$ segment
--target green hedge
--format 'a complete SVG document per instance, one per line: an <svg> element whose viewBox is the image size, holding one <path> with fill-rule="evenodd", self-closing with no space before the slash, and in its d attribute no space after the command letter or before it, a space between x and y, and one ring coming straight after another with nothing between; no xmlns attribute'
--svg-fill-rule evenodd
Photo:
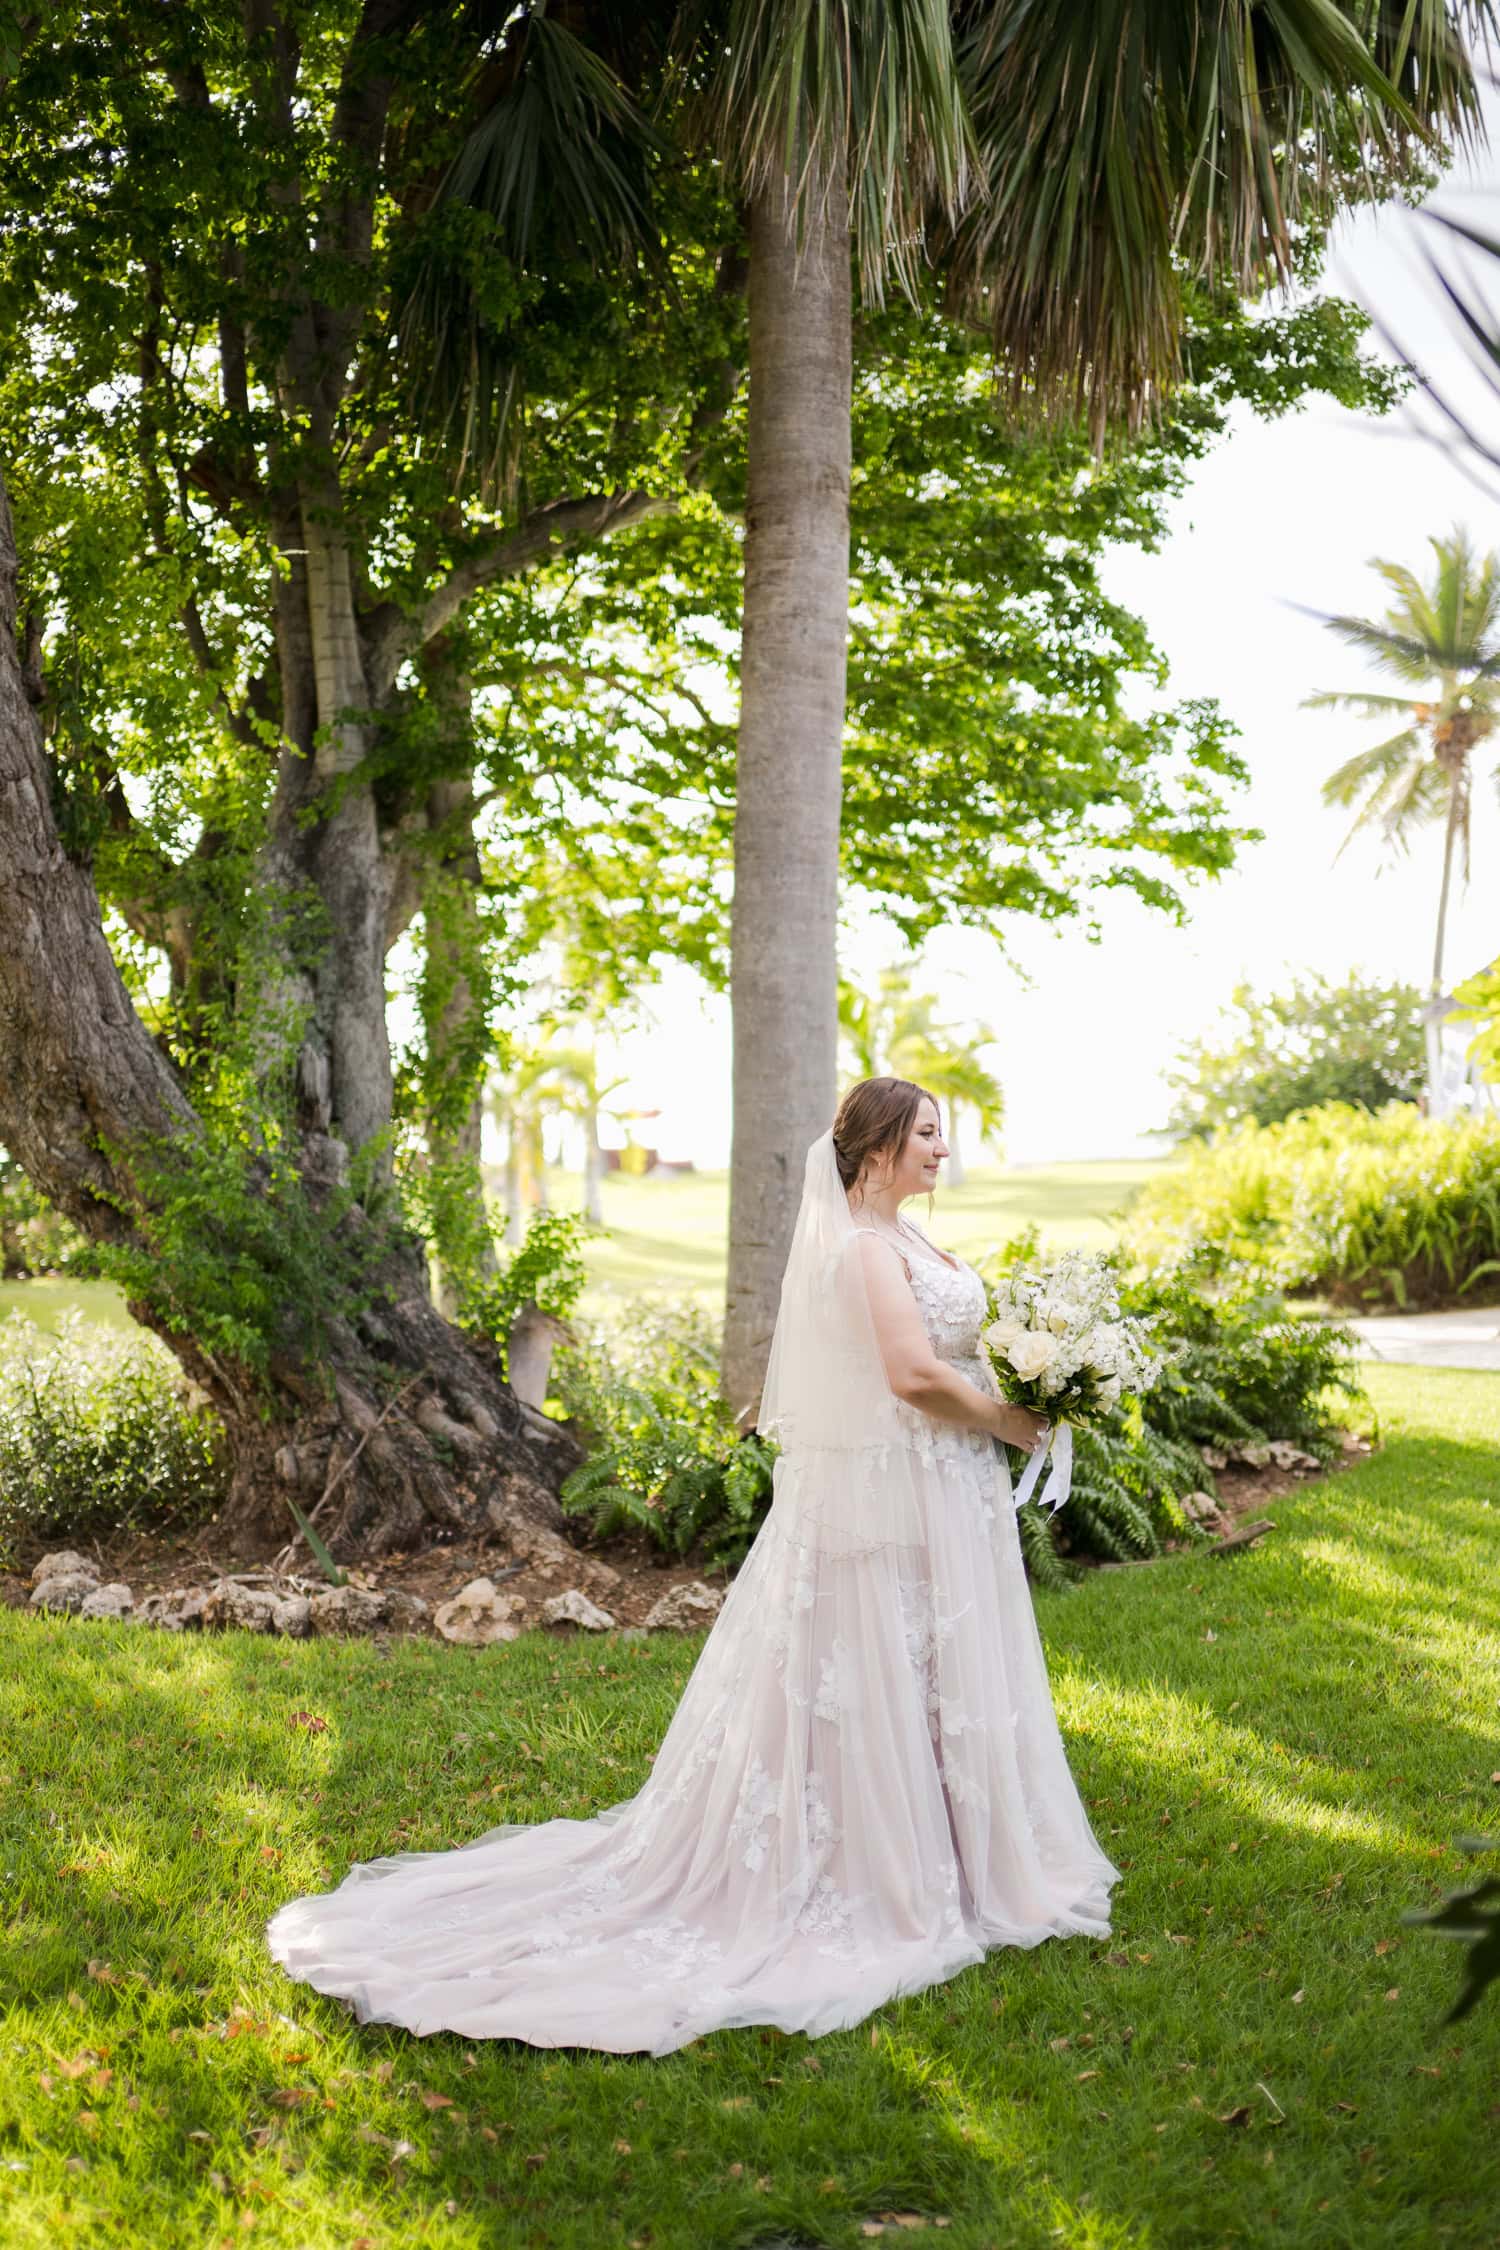
<svg viewBox="0 0 1500 2250"><path fill-rule="evenodd" d="M0 1560L13 1560L20 1539L73 1540L130 1529L174 1527L207 1516L222 1494L224 1478L217 1423L202 1402L194 1398L173 1355L156 1338L93 1325L75 1308L64 1315L55 1335L43 1334L17 1314L0 1325Z"/></svg>
<svg viewBox="0 0 1500 2250"><path fill-rule="evenodd" d="M1451 1121L1425 1119L1412 1105L1391 1104L1374 1114L1343 1104L1326 1104L1269 1127L1245 1126L1185 1152L1178 1163L1146 1184L1132 1206L1124 1235L1128 1250L1140 1260L1214 1270L1250 1262L1281 1288L1317 1293L1350 1308L1422 1306L1500 1296L1500 1115L1474 1115Z"/></svg>

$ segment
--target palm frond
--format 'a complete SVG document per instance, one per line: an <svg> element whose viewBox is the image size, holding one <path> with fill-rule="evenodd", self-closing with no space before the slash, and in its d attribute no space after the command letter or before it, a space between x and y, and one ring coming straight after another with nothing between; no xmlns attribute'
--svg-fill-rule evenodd
<svg viewBox="0 0 1500 2250"><path fill-rule="evenodd" d="M1412 698L1362 691L1315 691L1301 699L1301 708L1346 709L1367 717L1386 716L1400 713L1412 718L1415 707Z"/></svg>
<svg viewBox="0 0 1500 2250"><path fill-rule="evenodd" d="M921 226L926 208L958 208L967 191L973 143L953 55L951 17L946 0L730 0L728 19L714 41L719 58L706 93L706 113L716 142L748 192L787 185L792 211L805 220L810 200L840 182L849 189L851 222L866 295L878 302L887 271L913 293L922 259ZM688 8L683 36L690 45L716 22L701 5Z"/></svg>
<svg viewBox="0 0 1500 2250"><path fill-rule="evenodd" d="M1128 0L969 0L959 10L956 54L981 150L980 190L950 246L954 306L990 327L1016 399L1086 410L1097 432L1115 410L1136 418L1177 374L1181 275L1198 269L1226 272L1247 292L1288 274L1298 223L1328 206L1348 176L1350 146L1399 174L1434 132L1472 133L1478 99L1458 17L1438 0L1377 0L1370 6L1315 0L1141 7Z"/></svg>
<svg viewBox="0 0 1500 2250"><path fill-rule="evenodd" d="M1349 806L1361 795L1383 791L1411 762L1422 763L1423 745L1418 729L1410 728L1377 746L1357 752L1326 778L1322 786L1323 801L1328 805Z"/></svg>
<svg viewBox="0 0 1500 2250"><path fill-rule="evenodd" d="M649 186L649 165L662 146L655 131L606 58L538 5L511 17L500 58L475 75L476 122L444 173L420 231L417 265L396 326L408 397L416 420L457 456L459 476L473 467L485 485L497 482L514 437L522 380L512 325L517 295L514 278L547 254L580 258L598 268L634 266L659 254Z"/></svg>

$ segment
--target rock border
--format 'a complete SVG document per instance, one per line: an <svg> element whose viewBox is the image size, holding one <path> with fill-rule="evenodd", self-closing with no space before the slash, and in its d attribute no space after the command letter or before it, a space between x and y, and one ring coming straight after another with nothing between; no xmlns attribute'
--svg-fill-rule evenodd
<svg viewBox="0 0 1500 2250"><path fill-rule="evenodd" d="M698 1579L673 1587L654 1604L642 1626L623 1626L580 1585L551 1595L533 1608L521 1595L501 1593L489 1576L470 1579L434 1609L424 1598L396 1589L383 1590L349 1582L334 1587L323 1580L265 1570L217 1576L205 1584L153 1593L137 1604L131 1587L123 1581L101 1582L98 1568L80 1552L64 1548L41 1556L30 1575L29 1611L133 1623L171 1632L230 1628L291 1638L366 1637L374 1633L433 1634L451 1644L484 1647L516 1640L524 1630L619 1631L627 1640L642 1640L651 1632L693 1632L711 1624L724 1603L724 1593Z"/></svg>

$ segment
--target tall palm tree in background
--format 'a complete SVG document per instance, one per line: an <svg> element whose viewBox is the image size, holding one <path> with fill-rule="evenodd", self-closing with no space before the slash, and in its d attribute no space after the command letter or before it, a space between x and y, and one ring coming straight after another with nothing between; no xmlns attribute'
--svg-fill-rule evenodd
<svg viewBox="0 0 1500 2250"><path fill-rule="evenodd" d="M884 969L872 994L841 978L839 985L839 1021L857 1076L894 1075L920 1083L947 1107L948 1186L962 1185L965 1175L958 1122L959 1110L973 1111L980 1141L999 1131L1004 1118L1004 1095L1000 1082L980 1063L976 1050L994 1041L995 1034L987 1025L976 1023L961 1027L936 1020L937 996L914 991L912 974L900 966Z"/></svg>
<svg viewBox="0 0 1500 2250"><path fill-rule="evenodd" d="M1455 867L1469 879L1473 772L1500 719L1500 555L1476 553L1466 532L1456 528L1448 539L1432 538L1435 566L1426 585L1406 566L1374 557L1372 563L1395 597L1378 620L1342 615L1323 620L1341 641L1365 654L1406 692L1323 691L1304 699L1310 707L1340 709L1399 722L1396 732L1343 762L1322 785L1326 804L1359 809L1341 851L1358 835L1374 830L1388 848L1405 853L1417 832L1442 823L1443 853L1425 1028L1428 1108L1435 1113L1440 1100L1441 1022L1453 1003L1443 988L1446 936Z"/></svg>

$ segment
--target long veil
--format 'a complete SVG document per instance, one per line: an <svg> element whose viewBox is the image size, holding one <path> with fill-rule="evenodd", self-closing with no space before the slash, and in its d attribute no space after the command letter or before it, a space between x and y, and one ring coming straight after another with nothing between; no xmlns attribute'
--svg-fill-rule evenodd
<svg viewBox="0 0 1500 2250"><path fill-rule="evenodd" d="M774 1504L784 1532L806 1546L831 1555L854 1555L892 1546L922 1546L926 1535L920 1464L902 1409L888 1382L868 1297L860 1237L839 1176L831 1128L808 1148L802 1196L783 1281L756 1429L781 1447L773 1474Z"/></svg>

